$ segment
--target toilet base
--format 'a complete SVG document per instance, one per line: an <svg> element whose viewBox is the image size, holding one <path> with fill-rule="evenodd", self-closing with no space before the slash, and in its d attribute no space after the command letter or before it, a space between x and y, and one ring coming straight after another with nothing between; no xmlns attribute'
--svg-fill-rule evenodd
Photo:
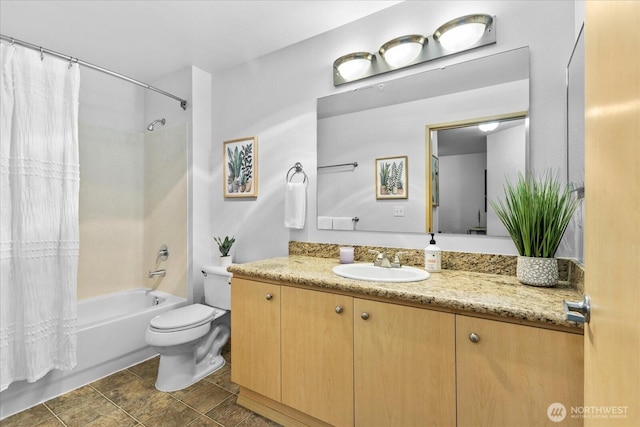
<svg viewBox="0 0 640 427"><path fill-rule="evenodd" d="M196 364L192 353L188 354L170 355L161 355L157 379L155 386L159 391L170 392L180 390L189 386L222 368L225 364L224 358L220 355L216 356L208 355L200 362Z"/></svg>

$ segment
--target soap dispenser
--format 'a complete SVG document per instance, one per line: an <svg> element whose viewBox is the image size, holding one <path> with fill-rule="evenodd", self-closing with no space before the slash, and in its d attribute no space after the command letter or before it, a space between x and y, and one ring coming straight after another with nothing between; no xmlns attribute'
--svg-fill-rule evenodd
<svg viewBox="0 0 640 427"><path fill-rule="evenodd" d="M433 233L429 233L431 234L431 239L428 246L424 249L425 261L425 269L430 272L441 272L441 250L436 244Z"/></svg>

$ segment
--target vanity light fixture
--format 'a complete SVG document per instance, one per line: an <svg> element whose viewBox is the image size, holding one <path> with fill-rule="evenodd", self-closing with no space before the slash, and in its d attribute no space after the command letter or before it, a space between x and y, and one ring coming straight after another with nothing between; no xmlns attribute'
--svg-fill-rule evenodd
<svg viewBox="0 0 640 427"><path fill-rule="evenodd" d="M471 49L496 43L495 25L496 17L484 14L472 14L451 20L439 27L432 36L425 36L414 34L398 37L384 43L375 54L364 51L351 53L340 57L334 61L333 66L334 87L340 85L426 62L462 52Z"/></svg>
<svg viewBox="0 0 640 427"><path fill-rule="evenodd" d="M340 75L343 78L348 81L357 79L363 76L368 70L370 68L373 55L367 52L357 52L342 56L334 61L334 67Z"/></svg>
<svg viewBox="0 0 640 427"><path fill-rule="evenodd" d="M471 14L451 20L441 26L434 32L433 37L435 41L439 42L442 47L450 51L458 51L466 49L477 43L491 24L493 19L490 15L482 14Z"/></svg>
<svg viewBox="0 0 640 427"><path fill-rule="evenodd" d="M488 122L482 123L477 125L480 130L484 132L489 132L494 130L497 129L500 123L496 121L492 122Z"/></svg>
<svg viewBox="0 0 640 427"><path fill-rule="evenodd" d="M427 40L424 36L418 35L408 35L393 39L383 44L379 51L380 54L389 65L393 67L402 67L414 61L418 56Z"/></svg>

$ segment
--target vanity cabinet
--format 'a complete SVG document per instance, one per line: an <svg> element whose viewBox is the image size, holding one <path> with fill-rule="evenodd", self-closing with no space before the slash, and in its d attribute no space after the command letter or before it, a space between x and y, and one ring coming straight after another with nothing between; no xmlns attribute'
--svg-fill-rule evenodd
<svg viewBox="0 0 640 427"><path fill-rule="evenodd" d="M419 426L428 425L455 426L456 399L455 394L455 322L453 314L440 312L376 301L354 298L354 373L355 395L355 426Z"/></svg>
<svg viewBox="0 0 640 427"><path fill-rule="evenodd" d="M282 373L282 403L334 426L348 426L353 424L353 297L284 286L282 290L281 321L282 325L281 345Z"/></svg>
<svg viewBox="0 0 640 427"><path fill-rule="evenodd" d="M560 402L565 408L565 418L561 425L583 425L581 418L571 418L571 407L581 407L583 403L583 336L575 334L464 316L456 315L457 414L459 427L474 426L559 425L547 416L549 405Z"/></svg>
<svg viewBox="0 0 640 427"><path fill-rule="evenodd" d="M231 293L231 337L233 362L231 366L232 381L257 393L279 402L281 398L280 329L281 324L280 309L281 299L280 295L281 287L277 285L233 277Z"/></svg>
<svg viewBox="0 0 640 427"><path fill-rule="evenodd" d="M238 403L284 425L337 426L416 426L420 425L465 426L557 425L546 414L551 403L561 403L567 412L563 425L582 425L582 419L571 417L571 408L583 405L583 335L516 324L341 294L245 279L235 276L232 280L232 380L241 386Z"/></svg>

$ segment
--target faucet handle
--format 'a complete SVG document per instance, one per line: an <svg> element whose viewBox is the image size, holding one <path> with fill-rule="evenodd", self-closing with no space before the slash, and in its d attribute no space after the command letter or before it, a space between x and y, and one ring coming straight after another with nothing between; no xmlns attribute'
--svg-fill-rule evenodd
<svg viewBox="0 0 640 427"><path fill-rule="evenodd" d="M403 251L401 252L396 252L394 258L392 265L394 267L401 267L400 259L399 257L408 253L409 252Z"/></svg>
<svg viewBox="0 0 640 427"><path fill-rule="evenodd" d="M376 257L374 261L374 265L376 266L380 266L382 262L383 259L386 258L386 253L371 249L367 252L376 254Z"/></svg>
<svg viewBox="0 0 640 427"><path fill-rule="evenodd" d="M159 249L157 254L156 263L161 260L162 261L166 261L169 255L169 253L168 248L166 244L162 244Z"/></svg>

